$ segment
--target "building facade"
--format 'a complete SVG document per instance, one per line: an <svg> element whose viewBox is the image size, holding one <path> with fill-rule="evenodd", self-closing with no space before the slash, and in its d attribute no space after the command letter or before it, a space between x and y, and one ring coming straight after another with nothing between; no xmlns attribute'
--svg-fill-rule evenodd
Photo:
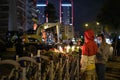
<svg viewBox="0 0 120 80"><path fill-rule="evenodd" d="M9 2L8 1L10 0L0 0L0 35L1 35L5 34L3 33L6 32L8 28L8 24L9 18L8 19L9 15L8 16L9 12Z"/></svg>
<svg viewBox="0 0 120 80"><path fill-rule="evenodd" d="M59 9L60 7L59 12L60 12L59 15L60 13L59 18L60 23L61 23L65 26L63 27L62 27L64 31L65 32L62 32L66 34L63 34L67 36L67 39L75 37L74 36L74 31L73 18L73 0L60 0L59 4L60 2L60 6Z"/></svg>
<svg viewBox="0 0 120 80"><path fill-rule="evenodd" d="M0 33L6 33L8 31L19 31L19 28L21 31L21 29L25 31L33 27L34 22L34 18L35 18L39 17L37 16L36 7L35 0L0 0Z"/></svg>
<svg viewBox="0 0 120 80"><path fill-rule="evenodd" d="M60 20L60 23L67 25L73 25L73 4L72 0L60 0L60 12L59 10L60 14L60 18L59 16Z"/></svg>
<svg viewBox="0 0 120 80"><path fill-rule="evenodd" d="M7 23L9 23L8 27L8 31L18 31L19 28L21 28L25 29L26 21L26 1L24 0L9 0L9 22Z"/></svg>
<svg viewBox="0 0 120 80"><path fill-rule="evenodd" d="M26 0L26 30L29 30L34 29L34 24L38 23L38 13L36 5L36 0Z"/></svg>
<svg viewBox="0 0 120 80"><path fill-rule="evenodd" d="M46 0L37 0L37 1L36 5L39 12L38 17L38 23L40 24L44 24L42 23L48 22L48 18L46 17L44 12L46 7L48 3L48 1Z"/></svg>

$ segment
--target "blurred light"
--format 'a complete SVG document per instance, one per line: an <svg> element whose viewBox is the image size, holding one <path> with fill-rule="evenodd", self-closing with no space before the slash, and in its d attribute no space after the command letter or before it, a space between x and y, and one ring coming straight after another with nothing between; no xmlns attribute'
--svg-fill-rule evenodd
<svg viewBox="0 0 120 80"><path fill-rule="evenodd" d="M86 22L85 26L88 27L88 24Z"/></svg>
<svg viewBox="0 0 120 80"><path fill-rule="evenodd" d="M33 30L36 30L37 29L37 25L38 24L34 23L33 28Z"/></svg>
<svg viewBox="0 0 120 80"><path fill-rule="evenodd" d="M73 44L77 44L75 38L72 38L72 40Z"/></svg>
<svg viewBox="0 0 120 80"><path fill-rule="evenodd" d="M72 46L72 51L76 50L75 49L75 46Z"/></svg>
<svg viewBox="0 0 120 80"><path fill-rule="evenodd" d="M70 49L70 48L69 44L66 48L66 52L68 53Z"/></svg>
<svg viewBox="0 0 120 80"><path fill-rule="evenodd" d="M100 25L100 23L98 22L96 22L96 25Z"/></svg>
<svg viewBox="0 0 120 80"><path fill-rule="evenodd" d="M45 28L43 29L46 29L50 27L47 25L43 27Z"/></svg>
<svg viewBox="0 0 120 80"><path fill-rule="evenodd" d="M120 39L120 35L119 34L118 39Z"/></svg>
<svg viewBox="0 0 120 80"><path fill-rule="evenodd" d="M62 4L62 6L73 6L70 4Z"/></svg>
<svg viewBox="0 0 120 80"><path fill-rule="evenodd" d="M111 40L108 38L106 38L106 43L111 44L112 44Z"/></svg>
<svg viewBox="0 0 120 80"><path fill-rule="evenodd" d="M97 44L97 38L96 38L94 40Z"/></svg>
<svg viewBox="0 0 120 80"><path fill-rule="evenodd" d="M37 4L38 7L42 6L40 7L44 6L43 7L47 5L45 4Z"/></svg>
<svg viewBox="0 0 120 80"><path fill-rule="evenodd" d="M62 53L64 53L63 49L60 45L59 47L59 51Z"/></svg>
<svg viewBox="0 0 120 80"><path fill-rule="evenodd" d="M83 36L79 36L82 38L83 38Z"/></svg>

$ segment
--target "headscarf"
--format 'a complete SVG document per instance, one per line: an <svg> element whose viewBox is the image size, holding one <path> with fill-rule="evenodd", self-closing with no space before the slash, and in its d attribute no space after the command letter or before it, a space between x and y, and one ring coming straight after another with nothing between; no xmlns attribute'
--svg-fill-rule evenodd
<svg viewBox="0 0 120 80"><path fill-rule="evenodd" d="M94 34L93 30L87 30L84 32L85 42L85 43L82 48L82 54L85 55L89 55L90 56L96 54L98 47L94 40Z"/></svg>
<svg viewBox="0 0 120 80"><path fill-rule="evenodd" d="M91 29L87 30L84 32L85 42L86 42L90 40L92 40L93 42L94 38L94 34L93 30L89 30Z"/></svg>

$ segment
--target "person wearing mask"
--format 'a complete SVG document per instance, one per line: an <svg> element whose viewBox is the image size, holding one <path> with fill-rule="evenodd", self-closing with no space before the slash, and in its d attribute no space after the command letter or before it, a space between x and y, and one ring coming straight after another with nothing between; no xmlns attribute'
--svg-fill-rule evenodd
<svg viewBox="0 0 120 80"><path fill-rule="evenodd" d="M96 71L98 80L105 80L105 76L106 66L105 65L108 60L108 59L111 54L110 45L107 44L105 38L103 34L98 34L97 39L98 47L99 45L98 51L96 55Z"/></svg>
<svg viewBox="0 0 120 80"><path fill-rule="evenodd" d="M95 80L95 76L96 78L95 73L96 75L95 66L95 61L96 55L98 48L98 47L95 41L94 40L94 32L91 30L86 30L84 33L84 39L85 41L82 47L82 52L80 64L81 64L81 70L80 74L81 74L83 80Z"/></svg>

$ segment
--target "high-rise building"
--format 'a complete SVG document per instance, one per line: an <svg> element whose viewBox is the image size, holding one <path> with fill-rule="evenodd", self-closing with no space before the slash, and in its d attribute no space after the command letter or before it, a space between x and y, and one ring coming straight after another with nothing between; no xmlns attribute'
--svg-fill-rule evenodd
<svg viewBox="0 0 120 80"><path fill-rule="evenodd" d="M37 17L36 7L36 3L35 5L36 1L34 0L0 0L0 32L3 33L7 32L8 31L17 31L22 28L24 31L29 30L27 29L33 28L34 21L38 16Z"/></svg>
<svg viewBox="0 0 120 80"><path fill-rule="evenodd" d="M60 14L59 12L60 15L59 19L60 17L60 23L67 25L73 25L73 1L71 0L60 0L60 12L59 10Z"/></svg>
<svg viewBox="0 0 120 80"><path fill-rule="evenodd" d="M0 0L0 35L5 32L6 32L8 28L8 24L9 18L8 20L9 15L8 17L9 11L9 2L8 1L10 0Z"/></svg>
<svg viewBox="0 0 120 80"><path fill-rule="evenodd" d="M73 38L74 36L74 31L73 18L73 0L60 0L60 5L59 9L60 7L59 12L60 12L59 15L59 19L60 23L61 23L65 26L61 27L64 29L62 29L65 36L66 34L67 38Z"/></svg>
<svg viewBox="0 0 120 80"><path fill-rule="evenodd" d="M25 12L26 14L26 1L24 0L0 0L0 32L2 33L6 33L8 31L17 31L20 26L25 27L26 19L25 15L26 16Z"/></svg>
<svg viewBox="0 0 120 80"><path fill-rule="evenodd" d="M24 0L9 0L9 22L7 23L9 23L8 27L8 31L18 31L19 27L23 27L21 28L25 29L26 21L26 1Z"/></svg>
<svg viewBox="0 0 120 80"><path fill-rule="evenodd" d="M26 0L26 30L29 30L34 28L34 26L33 25L38 22L38 13L36 5L36 0Z"/></svg>
<svg viewBox="0 0 120 80"><path fill-rule="evenodd" d="M36 5L39 11L38 17L39 23L40 24L44 24L42 23L48 22L48 19L45 15L44 10L45 12L45 7L47 6L48 2L48 0L37 0L37 1Z"/></svg>
<svg viewBox="0 0 120 80"><path fill-rule="evenodd" d="M59 10L56 12L59 12L59 22L66 25L73 25L73 0L59 0L58 3L60 3ZM38 0L37 1L37 7L39 10L39 22L42 23L47 22L47 17L46 18L45 15L44 10L45 12L45 7L47 6L48 2L49 1L49 2L53 0ZM52 3L57 4L57 3L52 2ZM56 5L55 7L57 7ZM46 15L47 16L47 14Z"/></svg>

